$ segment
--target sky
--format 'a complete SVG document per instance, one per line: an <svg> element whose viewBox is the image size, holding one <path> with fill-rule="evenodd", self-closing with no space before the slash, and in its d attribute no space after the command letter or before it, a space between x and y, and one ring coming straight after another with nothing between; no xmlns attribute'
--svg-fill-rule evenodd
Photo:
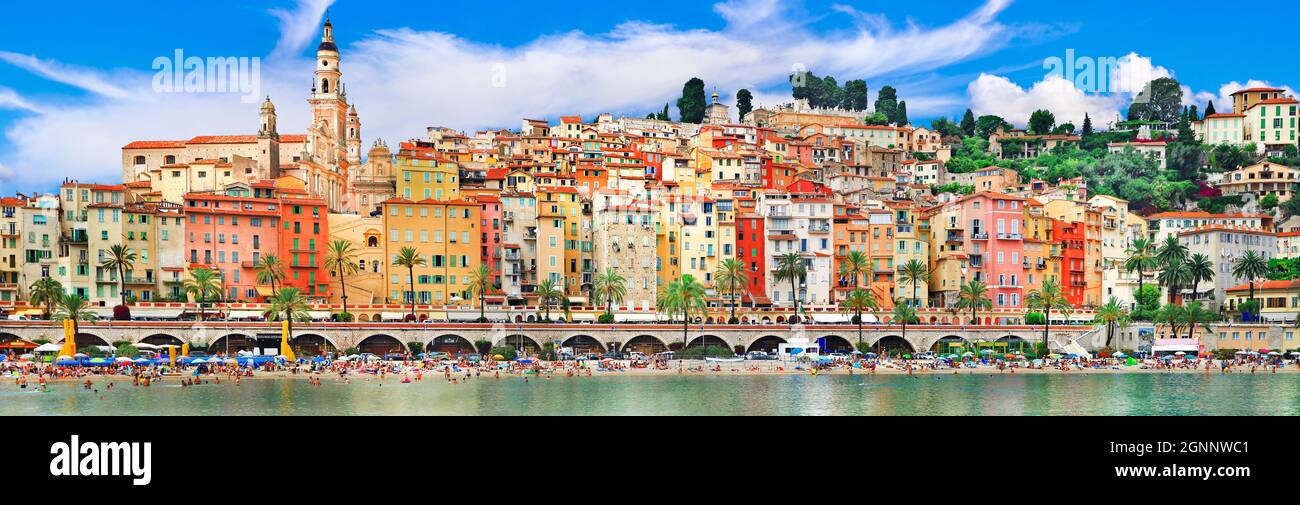
<svg viewBox="0 0 1300 505"><path fill-rule="evenodd" d="M752 89L757 106L789 102L788 75L797 68L846 80L864 78L873 95L884 84L896 87L915 126L939 117L959 118L967 108L1024 125L1033 109L1052 109L1059 122L1080 123L1085 112L1101 127L1123 112L1142 83L1157 77L1175 76L1185 88L1185 103L1226 109L1230 92L1253 85L1288 87L1299 79L1300 67L1281 64L1274 55L1296 53L1300 37L1270 38L1268 51L1252 51L1213 17L1219 5L1184 1L1177 9L1148 7L1114 0L1079 2L1012 0L906 2L833 0L605 1L583 8L545 2L298 0L201 2L141 1L132 5L88 0L48 4L28 1L9 6L0 27L0 194L52 192L65 177L87 182L120 182L121 146L135 140L180 140L199 135L254 134L259 101L249 93L159 92L155 59L171 59L179 48L186 56L259 58L256 93L276 101L281 134L306 131L314 54L325 15L333 21L349 98L361 115L364 143L419 138L428 126L445 126L469 132L485 128L518 128L521 119L610 113L642 116L676 100L685 81L698 76L729 105L737 89ZM1052 75L1045 64L1054 58L1059 62L1114 61L1113 70ZM1277 4L1270 18L1289 19L1300 11L1298 4Z"/></svg>

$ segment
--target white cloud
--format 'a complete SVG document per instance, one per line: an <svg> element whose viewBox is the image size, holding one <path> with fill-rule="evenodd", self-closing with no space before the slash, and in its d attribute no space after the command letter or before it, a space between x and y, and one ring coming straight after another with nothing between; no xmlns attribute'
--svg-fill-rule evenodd
<svg viewBox="0 0 1300 505"><path fill-rule="evenodd" d="M29 100L20 95L8 88L0 87L0 109L11 109L37 113L42 112L40 108Z"/></svg>
<svg viewBox="0 0 1300 505"><path fill-rule="evenodd" d="M0 163L0 181L8 181L14 179L15 175L13 171L9 169L2 163Z"/></svg>
<svg viewBox="0 0 1300 505"><path fill-rule="evenodd" d="M978 115L997 115L1016 125L1024 126L1034 110L1043 109L1052 111L1058 124L1069 122L1081 128L1085 113L1091 117L1094 124L1102 124L1118 115L1120 108L1128 103L1128 96L1123 94L1103 95L1086 93L1064 78L1054 75L1037 82L1027 90L1004 77L983 74L968 86L972 111Z"/></svg>
<svg viewBox="0 0 1300 505"><path fill-rule="evenodd" d="M344 82L362 118L364 139L384 138L390 142L422 135L425 126L440 125L469 130L487 127L516 127L520 118L610 112L643 115L675 101L685 80L697 75L729 101L735 90L746 86L761 96L755 103L772 105L777 97L757 92L781 88L796 63L822 75L862 78L925 72L996 50L1015 36L1015 29L997 23L996 16L1010 3L1006 0L990 0L974 12L947 25L925 28L912 25L890 30L884 22L846 32L815 33L800 26L788 7L770 0L732 0L714 7L728 24L721 30L685 29L635 22L624 23L603 34L572 32L540 37L517 48L477 43L445 33L404 28L379 30L342 49ZM44 112L19 119L5 131L11 150L0 156L29 183L71 176L85 180L115 180L120 170L120 147L135 139L181 139L200 134L247 134L257 130L257 105L240 104L238 95L155 94L145 73L118 72L116 86L131 92L129 98L100 97L77 104L37 104ZM281 20L282 40L262 68L262 90L276 101L282 134L304 131L310 114L305 99L313 67L311 59L299 55L319 34L319 22L330 0L300 0L295 10L272 12ZM912 95L901 89L913 116L935 107L937 98ZM346 20L334 19L336 31L348 31Z"/></svg>
<svg viewBox="0 0 1300 505"><path fill-rule="evenodd" d="M276 58L297 57L312 42L318 37L320 22L325 13L335 0L298 0L295 8L291 10L279 9L272 9L268 12L280 20L280 25L281 38L270 56Z"/></svg>
<svg viewBox="0 0 1300 505"><path fill-rule="evenodd" d="M111 83L97 71L74 67L47 60L42 60L34 56L4 51L0 51L0 60L21 68L52 81L70 85L102 96L121 99L129 96L128 92L120 87Z"/></svg>

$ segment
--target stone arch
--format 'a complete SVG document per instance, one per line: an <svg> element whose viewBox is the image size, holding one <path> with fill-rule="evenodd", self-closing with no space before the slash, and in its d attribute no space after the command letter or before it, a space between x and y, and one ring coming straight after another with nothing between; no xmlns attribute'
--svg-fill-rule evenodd
<svg viewBox="0 0 1300 505"><path fill-rule="evenodd" d="M451 334L442 335L430 341L426 346L425 352L443 352L453 356L458 356L464 354L473 354L477 351L472 342L463 336Z"/></svg>
<svg viewBox="0 0 1300 505"><path fill-rule="evenodd" d="M771 354L777 352L779 348L779 344L786 343L787 339L772 335L761 337L752 342L747 349L747 352L762 351Z"/></svg>
<svg viewBox="0 0 1300 505"><path fill-rule="evenodd" d="M369 322L370 318L368 314L360 314L357 319L358 322Z"/></svg>
<svg viewBox="0 0 1300 505"><path fill-rule="evenodd" d="M151 345L162 346L171 345L180 346L184 344L183 340L174 336L166 334L153 334L138 341L137 343L142 343Z"/></svg>
<svg viewBox="0 0 1300 505"><path fill-rule="evenodd" d="M786 317L778 315L775 320L776 324L784 324L785 322L785 318Z"/></svg>
<svg viewBox="0 0 1300 505"><path fill-rule="evenodd" d="M624 352L640 352L647 355L663 352L667 350L667 346L660 338L650 335L641 335L628 340L622 347Z"/></svg>
<svg viewBox="0 0 1300 505"><path fill-rule="evenodd" d="M210 352L233 355L241 351L251 350L253 346L246 334L236 333L231 333L218 338L211 343L208 348Z"/></svg>
<svg viewBox="0 0 1300 505"><path fill-rule="evenodd" d="M969 340L959 335L946 335L935 340L928 348L930 350L936 352L942 352L946 350L951 351L953 346L956 345L965 346L969 344Z"/></svg>
<svg viewBox="0 0 1300 505"><path fill-rule="evenodd" d="M766 325L768 325L772 323L771 317L765 316L761 318L761 324Z"/></svg>
<svg viewBox="0 0 1300 505"><path fill-rule="evenodd" d="M26 340L14 334L1 332L0 333L0 343L5 343L18 340Z"/></svg>
<svg viewBox="0 0 1300 505"><path fill-rule="evenodd" d="M530 355L540 354L541 349L541 345L535 340L525 335L517 334L511 334L494 343L495 346L505 346L513 348L517 351L522 349L525 354Z"/></svg>
<svg viewBox="0 0 1300 505"><path fill-rule="evenodd" d="M911 343L897 335L887 335L876 341L872 346L872 351L878 354L885 355L896 355L915 352L915 349Z"/></svg>
<svg viewBox="0 0 1300 505"><path fill-rule="evenodd" d="M714 335L702 335L690 340L687 346L688 349L703 346L717 346L729 349L732 347L723 339Z"/></svg>
<svg viewBox="0 0 1300 505"><path fill-rule="evenodd" d="M585 354L593 352L604 354L606 346L601 343L598 339L587 335L575 335L564 340L561 344L562 347L569 347L573 348L575 354Z"/></svg>
<svg viewBox="0 0 1300 505"><path fill-rule="evenodd" d="M76 344L78 348L83 348L89 346L107 346L111 345L108 341L97 335L85 333L77 333L75 339ZM60 339L61 343L65 339Z"/></svg>
<svg viewBox="0 0 1300 505"><path fill-rule="evenodd" d="M937 317L932 315L929 319L929 324L933 325L937 323L938 322L938 318Z"/></svg>
<svg viewBox="0 0 1300 505"><path fill-rule="evenodd" d="M308 356L316 356L331 352L337 353L339 349L333 341L324 335L308 333L295 335L291 343L296 352L301 355Z"/></svg>
<svg viewBox="0 0 1300 505"><path fill-rule="evenodd" d="M846 338L835 335L827 335L817 339L819 346L821 352L826 354L835 353L842 353L847 354L853 352L854 348L853 344Z"/></svg>
<svg viewBox="0 0 1300 505"><path fill-rule="evenodd" d="M1007 351L1019 351L1026 352L1033 349L1034 344L1019 336L1013 335L1007 335L1002 337L998 338L996 342L1007 343Z"/></svg>
<svg viewBox="0 0 1300 505"><path fill-rule="evenodd" d="M376 334L368 337L359 342L357 346L359 352L373 354L380 357L390 353L405 353L407 349L400 340L389 335L381 334Z"/></svg>

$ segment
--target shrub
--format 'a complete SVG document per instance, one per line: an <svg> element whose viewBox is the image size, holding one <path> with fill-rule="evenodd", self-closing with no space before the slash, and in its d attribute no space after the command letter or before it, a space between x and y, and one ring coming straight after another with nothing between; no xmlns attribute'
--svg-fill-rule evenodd
<svg viewBox="0 0 1300 505"><path fill-rule="evenodd" d="M514 361L518 356L515 348L507 346L492 347L487 354L491 357L492 356L500 355L507 361Z"/></svg>
<svg viewBox="0 0 1300 505"><path fill-rule="evenodd" d="M855 345L856 350L864 354L873 352L871 345L865 342L856 342Z"/></svg>
<svg viewBox="0 0 1300 505"><path fill-rule="evenodd" d="M677 352L677 357L684 359L703 359L706 357L734 357L735 353L731 350L725 347L719 346L698 346L692 348Z"/></svg>
<svg viewBox="0 0 1300 505"><path fill-rule="evenodd" d="M1233 359L1237 350L1235 349L1216 349L1213 353L1216 359L1225 360Z"/></svg>
<svg viewBox="0 0 1300 505"><path fill-rule="evenodd" d="M475 322L481 324L489 323L490 322L488 318L484 317L480 317L475 319Z"/></svg>
<svg viewBox="0 0 1300 505"><path fill-rule="evenodd" d="M1031 312L1026 314L1025 321L1027 325L1041 325L1045 324L1045 319L1043 314L1036 312Z"/></svg>
<svg viewBox="0 0 1300 505"><path fill-rule="evenodd" d="M424 352L424 343L417 341L407 342L407 347L411 355L416 355L420 354Z"/></svg>
<svg viewBox="0 0 1300 505"><path fill-rule="evenodd" d="M615 317L613 314L603 313L598 317L598 322L601 324L611 324L615 323Z"/></svg>
<svg viewBox="0 0 1300 505"><path fill-rule="evenodd" d="M683 348L683 344L680 342L672 342L667 346L670 351L677 352Z"/></svg>
<svg viewBox="0 0 1300 505"><path fill-rule="evenodd" d="M740 319L736 317L732 317L728 320L728 324L734 325L739 324L740 324Z"/></svg>
<svg viewBox="0 0 1300 505"><path fill-rule="evenodd" d="M552 341L548 341L542 345L541 359L549 361L553 361L557 359L557 354L555 350L556 344Z"/></svg>
<svg viewBox="0 0 1300 505"><path fill-rule="evenodd" d="M355 318L353 314L346 312L342 312L340 313L332 314L331 319L335 322L353 322Z"/></svg>
<svg viewBox="0 0 1300 505"><path fill-rule="evenodd" d="M131 320L131 316L129 307L125 305L118 305L113 308L113 319L119 321L127 321Z"/></svg>
<svg viewBox="0 0 1300 505"><path fill-rule="evenodd" d="M492 344L489 340L483 339L479 339L474 342L474 346L479 354L489 354L492 349Z"/></svg>
<svg viewBox="0 0 1300 505"><path fill-rule="evenodd" d="M733 351L734 355L743 355L746 351L745 347L740 345L734 346Z"/></svg>
<svg viewBox="0 0 1300 505"><path fill-rule="evenodd" d="M358 348L354 347L349 347L343 351L344 356L345 355L355 355L360 354L360 352Z"/></svg>

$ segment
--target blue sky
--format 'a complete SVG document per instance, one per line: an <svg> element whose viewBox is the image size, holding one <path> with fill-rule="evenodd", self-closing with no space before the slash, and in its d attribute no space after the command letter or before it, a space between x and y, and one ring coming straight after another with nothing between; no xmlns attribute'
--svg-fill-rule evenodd
<svg viewBox="0 0 1300 505"><path fill-rule="evenodd" d="M400 2L345 0L284 0L273 2L137 2L130 7L111 2L71 1L57 7L31 1L8 6L0 38L0 192L46 190L67 174L85 180L114 181L120 164L120 146L132 140L255 131L255 105L232 103L231 97L147 97L150 61L182 47L190 56L270 56L278 45L298 50L264 62L263 91L277 101L285 132L306 129L305 96L321 11L328 7L344 57L345 82L362 116L366 141L381 135L390 141L419 136L426 126L443 125L470 130L489 126L518 127L518 118L611 112L642 115L675 98L684 79L697 74L728 99L741 85L758 91L759 102L774 103L789 95L780 78L796 62L841 81L864 76L873 93L883 84L895 84L917 124L941 115L958 116L969 106L1022 124L1033 107L1052 107L1062 117L1119 113L1127 96L1082 96L1044 83L1043 59L1074 49L1079 56L1125 57L1152 76L1172 74L1188 88L1188 101L1198 103L1253 80L1282 86L1294 83L1300 71L1270 55L1297 53L1300 38L1270 38L1268 53L1257 52L1217 20L1215 4L1181 3L1178 8L1136 8L1133 2L1098 0L1082 3L1032 0L973 2L822 1L730 0L725 3L672 0L653 2L606 1L582 8L539 2ZM510 84L498 90L487 84L493 61L510 72ZM1269 19L1292 19L1300 6L1276 4ZM644 57L636 48L654 46Z"/></svg>

